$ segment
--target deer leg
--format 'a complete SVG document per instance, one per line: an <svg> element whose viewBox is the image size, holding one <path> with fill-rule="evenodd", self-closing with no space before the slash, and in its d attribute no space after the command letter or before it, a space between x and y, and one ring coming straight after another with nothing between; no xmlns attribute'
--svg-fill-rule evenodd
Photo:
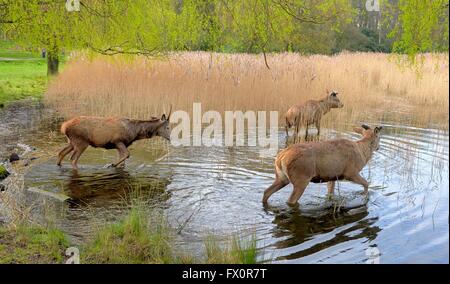
<svg viewBox="0 0 450 284"><path fill-rule="evenodd" d="M79 144L75 144L74 148L75 148L74 152L71 157L71 162L73 169L78 169L77 164L78 160L82 154L86 149L88 146L88 144L83 142L84 143Z"/></svg>
<svg viewBox="0 0 450 284"><path fill-rule="evenodd" d="M308 124L306 124L305 137L305 141L307 141L308 135Z"/></svg>
<svg viewBox="0 0 450 284"><path fill-rule="evenodd" d="M122 143L118 143L117 142L116 147L119 152L119 161L112 165L114 167L116 167L126 160L130 155L128 150L126 146Z"/></svg>
<svg viewBox="0 0 450 284"><path fill-rule="evenodd" d="M316 121L315 126L316 124L317 132L317 136L320 136L320 132L321 128L320 121Z"/></svg>
<svg viewBox="0 0 450 284"><path fill-rule="evenodd" d="M293 182L294 188L292 193L290 197L287 202L289 206L294 206L298 201L301 197L310 181L309 179L305 178L301 178Z"/></svg>
<svg viewBox="0 0 450 284"><path fill-rule="evenodd" d="M71 143L65 147L59 152L58 157L57 165L60 166L61 166L62 161L66 155L70 153L70 152L74 150L74 148L72 144Z"/></svg>
<svg viewBox="0 0 450 284"><path fill-rule="evenodd" d="M367 194L368 192L369 183L362 177L361 177L359 173L354 176L348 179L351 181L355 183L363 186L364 188L364 193Z"/></svg>
<svg viewBox="0 0 450 284"><path fill-rule="evenodd" d="M286 135L286 141L288 141L288 137L289 135L288 131L290 127L288 120L287 118L286 121L285 127Z"/></svg>
<svg viewBox="0 0 450 284"><path fill-rule="evenodd" d="M264 191L264 195L262 201L263 203L267 203L267 202L271 195L278 191L287 185L290 182L282 181L282 180L277 178L269 188L268 188Z"/></svg>
<svg viewBox="0 0 450 284"><path fill-rule="evenodd" d="M286 144L288 142L289 136L288 129L289 131L288 125L285 126L286 138Z"/></svg>
<svg viewBox="0 0 450 284"><path fill-rule="evenodd" d="M295 125L295 131L294 135L295 133L294 139L294 143L296 143L298 141L299 131L300 126L298 122L296 122Z"/></svg>
<svg viewBox="0 0 450 284"><path fill-rule="evenodd" d="M331 181L327 182L328 195L330 196L334 195L335 181Z"/></svg>

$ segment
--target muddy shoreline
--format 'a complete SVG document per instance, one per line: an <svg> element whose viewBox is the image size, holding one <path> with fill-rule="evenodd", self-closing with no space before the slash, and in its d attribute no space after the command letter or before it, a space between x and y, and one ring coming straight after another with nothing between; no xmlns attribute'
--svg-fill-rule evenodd
<svg viewBox="0 0 450 284"><path fill-rule="evenodd" d="M0 182L3 187L4 194L12 195L11 191L24 191L23 184L24 175L34 162L43 157L44 149L39 149L34 146L31 146L33 141L32 137L41 137L47 135L50 130L55 129L61 120L54 110L45 107L41 102L31 99L27 99L9 103L6 107L0 109L0 164L9 172L9 176ZM5 204L0 204L0 222L7 223L11 218L8 214L8 210L4 208ZM11 158L15 156L15 160Z"/></svg>

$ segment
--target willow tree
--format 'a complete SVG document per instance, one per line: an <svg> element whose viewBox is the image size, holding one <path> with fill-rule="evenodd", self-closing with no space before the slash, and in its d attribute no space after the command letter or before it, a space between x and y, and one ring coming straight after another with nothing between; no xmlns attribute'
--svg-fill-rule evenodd
<svg viewBox="0 0 450 284"><path fill-rule="evenodd" d="M71 46L77 42L72 31L73 27L79 19L78 15L70 15L60 1L31 0L27 1L21 0L0 0L2 9L2 19L0 20L1 26L7 36L11 38L26 48L32 49L45 48L47 52L48 68L48 74L53 74L57 73L59 64L59 55L62 49Z"/></svg>
<svg viewBox="0 0 450 284"><path fill-rule="evenodd" d="M123 54L132 54L152 56L175 50L197 50L246 52L261 53L283 51L302 51L326 53L333 46L332 35L339 32L342 24L350 22L354 13L349 0L158 0L80 0L80 11L67 12L65 0L0 0L0 27L5 34L26 48L34 49L45 48L48 54L48 74L55 74L58 70L58 59L62 51L85 49L106 55ZM412 57L418 53L439 49L448 51L448 46L446 42L436 46L436 35L448 39L448 0L384 0L396 7L392 10L398 11L398 23L392 34L394 38L394 51L408 54Z"/></svg>
<svg viewBox="0 0 450 284"><path fill-rule="evenodd" d="M91 0L81 1L79 11L67 11L65 1L57 0L0 0L1 15L0 24L7 36L28 49L44 48L47 50L48 74L52 75L58 72L59 55L64 51L70 51L76 49L86 49L106 55L120 54L157 55L166 51L180 48L191 37L195 37L196 24L191 18L189 8L180 14L175 10L174 1L146 0Z"/></svg>
<svg viewBox="0 0 450 284"><path fill-rule="evenodd" d="M397 8L398 18L397 24L390 34L390 37L395 38L393 45L394 52L408 55L410 62L414 63L417 55L422 53L435 51L444 52L448 52L449 28L449 9L449 0L399 0Z"/></svg>

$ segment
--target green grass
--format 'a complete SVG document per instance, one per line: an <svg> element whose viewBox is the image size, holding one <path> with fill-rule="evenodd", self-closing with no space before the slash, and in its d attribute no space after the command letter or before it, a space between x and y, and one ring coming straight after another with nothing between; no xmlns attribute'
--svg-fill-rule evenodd
<svg viewBox="0 0 450 284"><path fill-rule="evenodd" d="M34 52L22 50L18 45L11 41L2 39L1 41L0 39L0 58L21 59L33 59L40 60L38 59L45 60L40 58L40 54L37 50Z"/></svg>
<svg viewBox="0 0 450 284"><path fill-rule="evenodd" d="M63 263L65 257L64 255L65 249L69 245L64 233L57 229L53 228L46 228L31 226L19 226L18 228L10 229L0 227L0 264L4 264L15 263L19 264L42 263Z"/></svg>
<svg viewBox="0 0 450 284"><path fill-rule="evenodd" d="M80 263L91 264L169 264L186 263L235 264L252 264L257 262L257 255L256 236L254 235L250 238L242 238L237 235L220 239L227 241L220 241L216 236L210 235L204 243L206 254L202 257L198 258L179 250L175 242L176 230L170 227L165 216L155 209L149 209L142 199L132 199L129 211L123 217L112 223L103 224L94 231L92 237L79 247L80 251ZM39 227L27 224L23 224L14 229L0 227L0 263L62 263L68 258L63 254L70 244L63 232L51 226L45 227Z"/></svg>
<svg viewBox="0 0 450 284"><path fill-rule="evenodd" d="M155 218L150 222L148 213L138 208L132 208L128 215L122 220L116 223L107 225L98 231L92 241L87 244L82 248L81 259L81 263L125 263L129 264L138 263L176 263L183 262L181 258L177 258L172 251L171 241L172 239L169 228L164 218Z"/></svg>
<svg viewBox="0 0 450 284"><path fill-rule="evenodd" d="M193 257L174 250L173 242L174 238L174 231L169 227L165 218L157 214L143 210L138 207L133 207L131 210L121 221L107 225L97 231L94 236L93 240L87 243L81 250L81 263L93 263L134 264L158 264L191 263L228 264L253 264L257 263L257 255L256 236L253 235L251 239L244 239L238 236L233 236L230 241L225 243L219 242L216 236L209 236L204 243L206 251L205 257L201 259L196 259Z"/></svg>
<svg viewBox="0 0 450 284"><path fill-rule="evenodd" d="M256 237L254 234L250 239L246 239L236 235L234 235L228 243L224 245L220 245L215 236L210 236L206 239L205 243L206 253L206 263L213 264L257 264L257 250Z"/></svg>
<svg viewBox="0 0 450 284"><path fill-rule="evenodd" d="M0 41L0 106L8 102L30 97L39 98L41 97L45 90L47 85L47 72L46 59L39 57L39 54L20 50L12 43L7 41Z"/></svg>
<svg viewBox="0 0 450 284"><path fill-rule="evenodd" d="M9 173L4 166L0 165L0 181L4 179L8 176L9 176Z"/></svg>
<svg viewBox="0 0 450 284"><path fill-rule="evenodd" d="M179 251L174 244L174 232L168 225L166 220L163 216L146 211L139 208L132 208L128 214L117 222L105 225L97 230L92 239L80 247L80 262L86 264L173 264L182 263L235 264L252 264L257 263L257 257L256 236L254 235L249 239L244 239L236 235L231 238L229 242L220 242L216 236L209 236L204 243L206 251L205 257L197 258ZM45 227L25 225L21 225L15 228L0 227L0 264L13 263L64 263L67 258L64 253L70 245L65 234L61 231L53 227Z"/></svg>

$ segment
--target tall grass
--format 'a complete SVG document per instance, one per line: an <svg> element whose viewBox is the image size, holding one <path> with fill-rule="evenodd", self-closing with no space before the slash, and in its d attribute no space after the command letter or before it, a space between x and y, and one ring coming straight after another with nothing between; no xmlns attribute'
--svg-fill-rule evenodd
<svg viewBox="0 0 450 284"><path fill-rule="evenodd" d="M325 126L337 127L361 121L370 122L400 120L421 125L438 124L448 119L448 54L427 54L419 72L415 69L401 68L390 55L373 53L344 53L334 56L303 56L291 53L268 55L269 70L265 65L262 56L242 54L222 54L198 52L174 54L165 59L158 59L111 57L96 57L92 61L81 55L74 57L59 77L50 84L45 98L47 103L55 107L66 117L78 115L125 116L144 119L168 109L170 104L176 109L191 111L193 102L201 102L203 111L214 110L221 112L227 110L278 110L281 122L283 113L292 105L323 97L327 90L337 89L345 107L325 117Z"/></svg>
<svg viewBox="0 0 450 284"><path fill-rule="evenodd" d="M169 228L164 219L154 220L150 223L148 217L145 212L137 208L133 208L123 220L106 226L97 232L92 242L88 244L83 251L82 258L82 263L174 263L174 258L170 244L171 237L169 233Z"/></svg>
<svg viewBox="0 0 450 284"><path fill-rule="evenodd" d="M216 236L211 235L205 239L206 259L206 263L235 264L237 263L242 264L253 264L257 263L257 247L256 236L252 235L251 239L243 238L237 235L232 236L225 245L218 242Z"/></svg>

